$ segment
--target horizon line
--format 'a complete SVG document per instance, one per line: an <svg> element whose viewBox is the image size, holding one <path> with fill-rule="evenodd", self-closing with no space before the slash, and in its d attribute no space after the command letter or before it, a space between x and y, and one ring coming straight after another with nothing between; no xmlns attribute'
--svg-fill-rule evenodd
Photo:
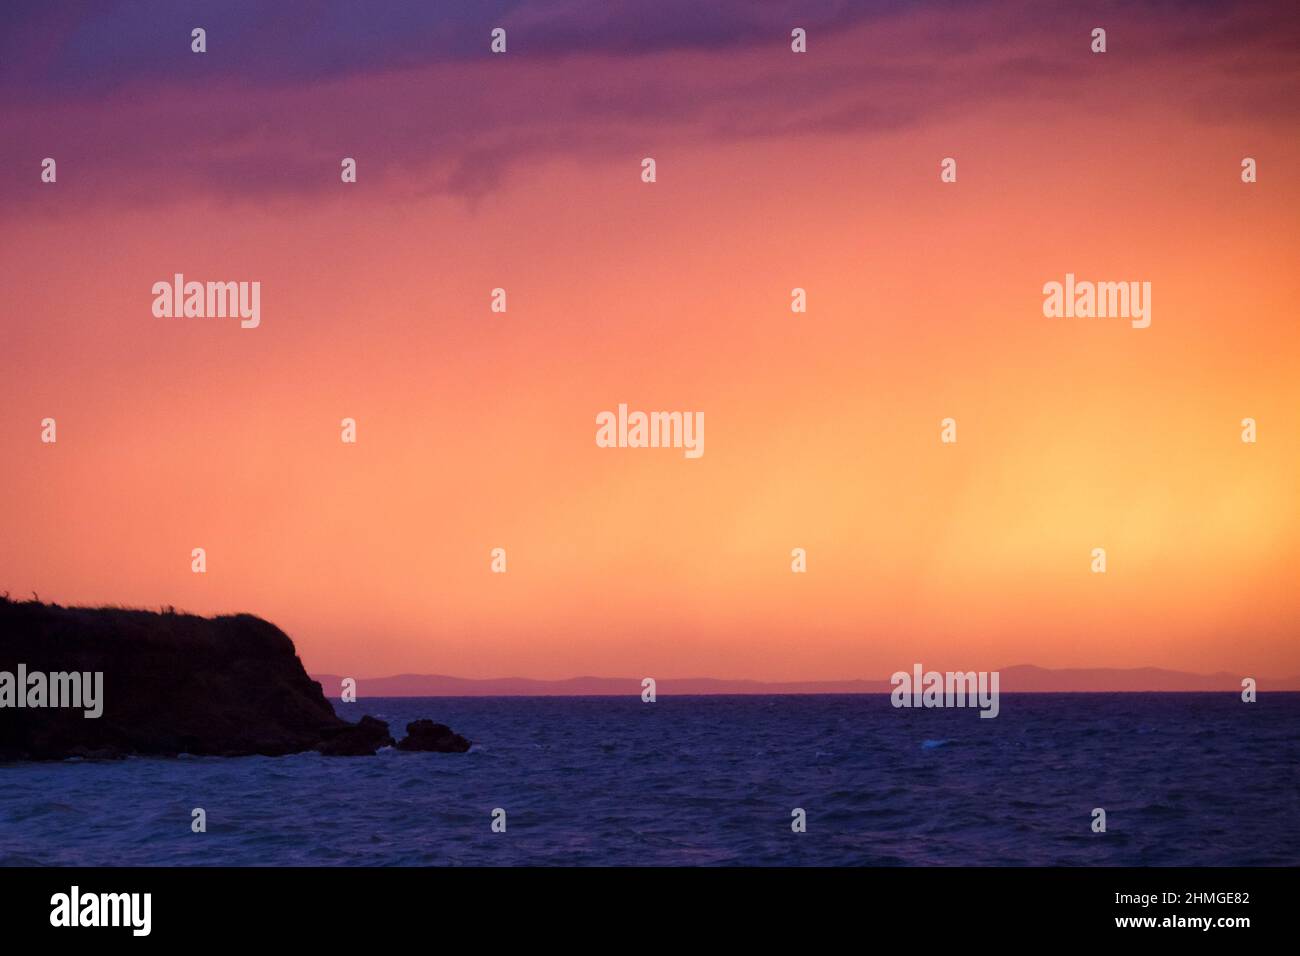
<svg viewBox="0 0 1300 956"><path fill-rule="evenodd" d="M1031 664L1019 664L997 669L997 673L1011 677L1011 687L1003 679L1001 693L1152 693L1241 692L1245 678L1253 679L1259 692L1300 692L1300 675L1277 678L1236 675L1223 671L1207 675L1150 666L1131 668L1049 668ZM357 677L321 671L309 673L312 679L323 685L353 678L359 687L370 684L369 696L618 696L640 692L644 678L577 675L563 678L505 677L476 678L433 673L408 672L369 677ZM774 694L818 695L890 693L894 686L891 678L855 678L795 680L766 680L753 678L685 677L655 677L655 692L678 696ZM689 693L674 692L673 687L688 687Z"/></svg>

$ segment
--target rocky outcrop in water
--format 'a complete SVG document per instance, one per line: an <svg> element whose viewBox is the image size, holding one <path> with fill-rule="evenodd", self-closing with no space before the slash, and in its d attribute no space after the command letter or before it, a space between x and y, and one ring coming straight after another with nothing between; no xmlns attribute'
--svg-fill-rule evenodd
<svg viewBox="0 0 1300 956"><path fill-rule="evenodd" d="M345 724L343 728L330 729L324 732L325 738L315 749L326 756L349 756L372 755L381 747L392 746L394 742L390 734L387 722L366 715L357 724Z"/></svg>
<svg viewBox="0 0 1300 956"><path fill-rule="evenodd" d="M450 727L427 719L419 719L407 724L407 736L396 745L399 750L408 751L422 751L446 753L464 753L470 749L471 742L461 735L453 732Z"/></svg>

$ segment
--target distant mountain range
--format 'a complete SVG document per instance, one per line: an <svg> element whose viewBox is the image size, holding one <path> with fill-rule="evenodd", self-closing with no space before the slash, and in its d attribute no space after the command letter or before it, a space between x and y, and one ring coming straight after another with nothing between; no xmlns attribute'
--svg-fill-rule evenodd
<svg viewBox="0 0 1300 956"><path fill-rule="evenodd" d="M1000 669L1000 692L1186 692L1205 691L1240 692L1242 675L1223 673L1205 675L1155 668L1120 669L1104 668L1078 669L1048 669L1030 665L1018 665ZM473 679L427 674L402 674L384 677L356 679L360 697L457 696L621 696L641 693L641 678L578 677L556 680L517 678ZM656 678L656 693L663 695L884 694L893 689L888 680L863 680L771 682L714 678L664 678ZM1300 676L1278 680L1256 677L1259 691L1300 690ZM331 674L314 674L328 697L337 697L343 677Z"/></svg>

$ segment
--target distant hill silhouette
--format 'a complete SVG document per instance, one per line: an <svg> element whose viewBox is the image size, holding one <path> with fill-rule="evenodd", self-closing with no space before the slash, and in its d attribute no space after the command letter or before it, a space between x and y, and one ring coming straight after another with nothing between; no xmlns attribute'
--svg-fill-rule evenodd
<svg viewBox="0 0 1300 956"><path fill-rule="evenodd" d="M1000 692L1094 692L1143 691L1171 692L1204 691L1240 692L1242 676L1225 673L1203 675L1156 668L1120 669L1048 669L1030 665L1018 665L1000 669ZM558 680L541 680L522 678L473 679L427 674L403 674L384 677L357 679L359 695L374 697L435 696L620 696L640 693L641 679L582 676ZM665 695L798 694L881 694L892 690L888 679L866 680L769 682L702 677L698 678L656 678L656 693ZM1300 676L1275 681L1255 676L1261 692L1300 689ZM313 674L329 696L338 697L342 675Z"/></svg>

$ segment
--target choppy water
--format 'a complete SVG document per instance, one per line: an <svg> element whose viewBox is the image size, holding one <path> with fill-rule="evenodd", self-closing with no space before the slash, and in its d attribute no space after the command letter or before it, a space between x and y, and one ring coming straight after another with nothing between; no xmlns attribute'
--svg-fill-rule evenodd
<svg viewBox="0 0 1300 956"><path fill-rule="evenodd" d="M373 699L338 708L350 720L368 712L391 722L395 735L417 716L445 722L477 743L466 755L408 754L387 750L373 758L194 758L0 765L0 864L123 865L146 864L758 864L1114 864L1157 865L1300 864L1300 694L1267 694L1249 706L1230 694L1093 694L1085 695L1003 695L998 719L980 719L974 710L894 710L885 696L663 697L651 705L634 698ZM1092 808L1107 809L1108 833L1090 833ZM207 833L191 833L191 809L207 810ZM807 810L807 833L791 833L791 809ZM491 833L491 812L506 809L507 833Z"/></svg>

